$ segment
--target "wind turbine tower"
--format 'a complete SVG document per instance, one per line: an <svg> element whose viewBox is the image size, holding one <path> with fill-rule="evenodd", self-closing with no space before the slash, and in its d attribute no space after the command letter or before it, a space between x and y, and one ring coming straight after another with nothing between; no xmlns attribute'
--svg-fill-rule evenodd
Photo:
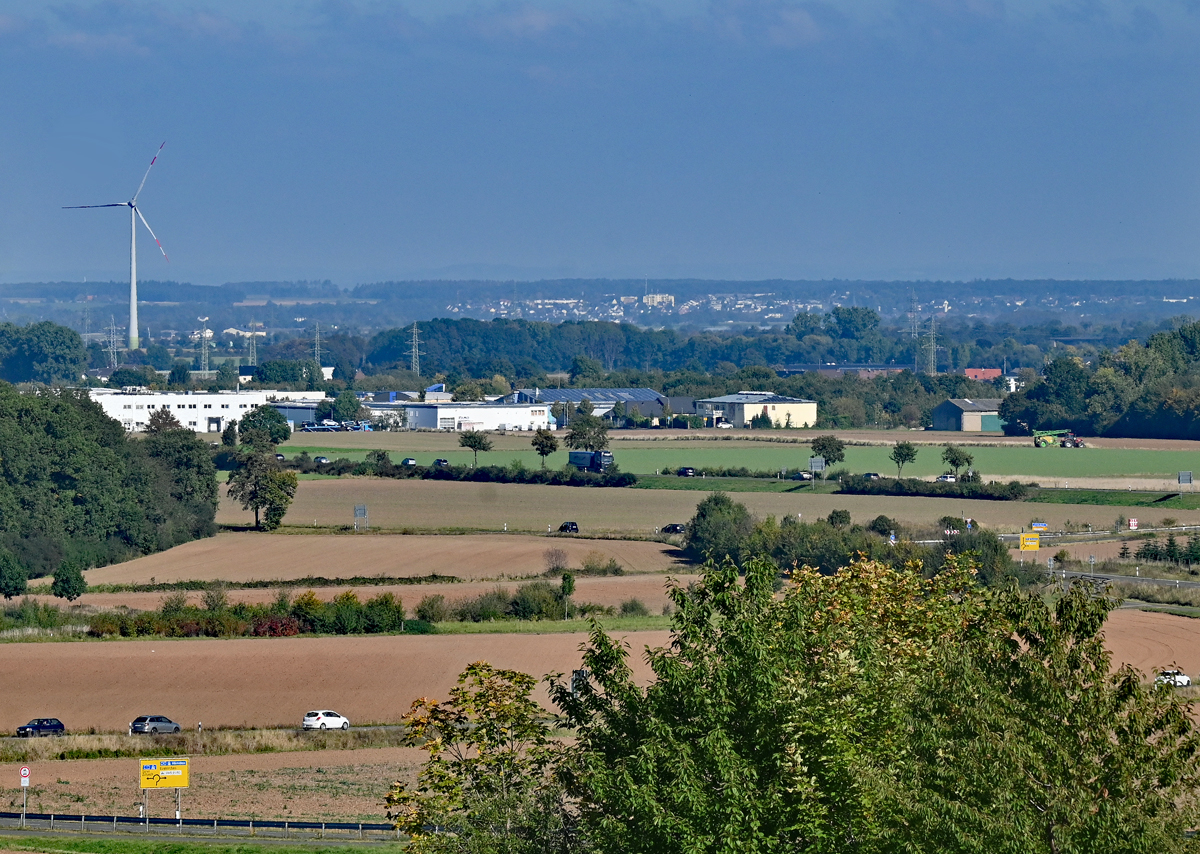
<svg viewBox="0 0 1200 854"><path fill-rule="evenodd" d="M131 224L130 267L130 315L128 333L128 349L139 349L138 333L137 286L136 224L139 218L155 240L163 256L169 261L165 250L137 206L137 200L146 182L150 171L165 144L165 140L154 156L137 190L131 199L126 202L99 205L65 206L64 209L79 209L113 207L126 207L130 208Z"/></svg>

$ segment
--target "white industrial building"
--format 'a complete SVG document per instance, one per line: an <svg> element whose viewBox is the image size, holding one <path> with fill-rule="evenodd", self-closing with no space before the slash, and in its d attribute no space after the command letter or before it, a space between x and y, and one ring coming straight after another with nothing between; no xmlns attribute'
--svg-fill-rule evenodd
<svg viewBox="0 0 1200 854"><path fill-rule="evenodd" d="M199 433L221 433L231 420L238 420L254 407L281 399L318 400L324 397L324 392L293 392L269 390L205 392L191 392L151 391L139 388L118 390L114 389L95 388L89 390L91 399L100 405L105 414L121 423L127 432L140 432L144 430L150 416L155 410L164 409L170 411L182 426Z"/></svg>
<svg viewBox="0 0 1200 854"><path fill-rule="evenodd" d="M550 427L549 406L545 404L524 404L457 402L418 402L374 403L364 401L364 405L378 420L396 422L403 416L407 430L492 431L498 430L529 431Z"/></svg>

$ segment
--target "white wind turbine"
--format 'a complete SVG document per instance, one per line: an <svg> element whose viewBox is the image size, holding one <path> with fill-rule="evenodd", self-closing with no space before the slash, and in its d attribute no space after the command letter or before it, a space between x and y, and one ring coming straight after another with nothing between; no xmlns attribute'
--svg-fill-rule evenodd
<svg viewBox="0 0 1200 854"><path fill-rule="evenodd" d="M130 310L128 336L130 349L138 349L137 279L136 222L139 218L155 240L165 258L169 259L162 245L137 206L137 199L159 154L165 145L165 140L154 156L139 186L132 199L126 202L99 205L65 206L64 209L75 209L117 207L128 207L131 212L130 287Z"/></svg>

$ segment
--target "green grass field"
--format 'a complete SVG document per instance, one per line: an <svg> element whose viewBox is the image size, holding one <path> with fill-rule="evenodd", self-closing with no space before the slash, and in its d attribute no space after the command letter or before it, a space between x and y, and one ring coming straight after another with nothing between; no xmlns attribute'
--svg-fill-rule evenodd
<svg viewBox="0 0 1200 854"><path fill-rule="evenodd" d="M1115 490L1056 489L1034 491L1026 501L1037 503L1064 504L1088 504L1112 506L1143 507L1151 507L1161 509L1200 509L1200 494L1192 493L1134 492Z"/></svg>
<svg viewBox="0 0 1200 854"><path fill-rule="evenodd" d="M1077 477L1116 477L1127 476L1174 477L1180 470L1200 470L1200 453L1171 451L1087 448L1080 449L976 446L965 449L974 457L974 466L987 477L1024 477L1049 480ZM611 446L620 469L642 475L675 470L681 467L742 467L767 471L806 467L810 448L806 445L767 444L748 441L699 441L623 442L615 435ZM433 450L404 450L406 443L395 437L412 437L412 446L428 445L427 434L379 434L378 446L388 448L395 463L409 455L425 466L440 456L455 464L471 464L472 452L449 448ZM479 455L480 465L507 465L517 459L529 468L539 468L542 462L522 437L507 436L496 439L497 450ZM855 472L895 473L895 466L889 459L890 447L853 446L846 448L846 462L837 465ZM305 433L280 447L289 457L307 449L310 455L361 460L366 457L367 448L340 448L308 444L316 437ZM904 475L927 477L947 470L940 458L940 447L920 447L916 461L904 467ZM567 453L561 450L547 458L547 468L560 468L567 463ZM365 437L362 441L371 442L373 434L349 434Z"/></svg>

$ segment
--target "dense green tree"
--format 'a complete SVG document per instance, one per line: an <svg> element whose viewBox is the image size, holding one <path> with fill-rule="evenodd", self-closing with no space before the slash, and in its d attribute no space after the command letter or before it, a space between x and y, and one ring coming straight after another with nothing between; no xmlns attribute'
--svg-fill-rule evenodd
<svg viewBox="0 0 1200 854"><path fill-rule="evenodd" d="M902 477L902 469L904 465L914 462L917 456L917 448L912 442L902 441L895 445L889 455L890 460L897 465L897 477Z"/></svg>
<svg viewBox="0 0 1200 854"><path fill-rule="evenodd" d="M216 383L217 387L221 389L228 390L235 389L239 384L239 374L237 364L227 360L221 364L217 370Z"/></svg>
<svg viewBox="0 0 1200 854"><path fill-rule="evenodd" d="M703 560L710 556L718 561L730 555L735 558L740 554L744 543L753 530L754 520L745 506L732 500L726 493L715 492L707 496L698 504L696 513L686 526L686 548L692 559Z"/></svg>
<svg viewBox="0 0 1200 854"><path fill-rule="evenodd" d="M339 393L334 402L333 411L333 418L341 423L347 421L358 420L363 417L365 411L357 395L352 391L348 389Z"/></svg>
<svg viewBox="0 0 1200 854"><path fill-rule="evenodd" d="M813 439L811 445L813 455L823 457L828 466L843 462L845 458L845 442L832 435L823 435Z"/></svg>
<svg viewBox="0 0 1200 854"><path fill-rule="evenodd" d="M253 510L255 515L255 526L262 530L273 530L279 526L296 493L297 479L295 471L284 471L279 466L271 447L260 448L244 445L238 456L238 467L230 474L228 482L228 495L239 502L243 509Z"/></svg>
<svg viewBox="0 0 1200 854"><path fill-rule="evenodd" d="M552 736L549 720L532 695L538 680L524 673L496 668L483 661L468 666L445 701L417 700L404 719L406 744L425 750L429 757L418 772L415 784L396 781L385 798L388 817L409 836L411 845L416 852L469 852L473 854L534 854L578 851L573 829L554 770L561 748ZM453 833L436 832L439 827L453 827Z"/></svg>
<svg viewBox="0 0 1200 854"><path fill-rule="evenodd" d="M959 643L939 646L933 665L924 671L905 729L910 735L889 829L893 850L1022 852L1113 851L1167 852L1192 850L1185 833L1200 820L1194 793L1200 784L1200 742L1185 699L1166 686L1151 686L1128 665L1116 669L1103 641L1103 624L1114 602L1078 584L1051 604L1039 593L1001 592Z"/></svg>
<svg viewBox="0 0 1200 854"><path fill-rule="evenodd" d="M960 447L953 444L946 444L941 457L942 461L952 468L957 478L960 469L970 467L973 463L973 456Z"/></svg>
<svg viewBox="0 0 1200 854"><path fill-rule="evenodd" d="M170 367L170 373L168 377L168 384L174 388L182 388L188 386L191 380L189 363L182 361L177 361Z"/></svg>
<svg viewBox="0 0 1200 854"><path fill-rule="evenodd" d="M576 413L568 420L568 431L563 443L569 448L575 450L599 451L607 448L609 443L608 427L603 418L595 415L592 403L584 398Z"/></svg>
<svg viewBox="0 0 1200 854"><path fill-rule="evenodd" d="M13 383L34 382L47 384L60 383L77 383L83 375L88 363L87 353L80 336L73 330L48 321L44 321L21 327L8 323L0 324L0 379Z"/></svg>
<svg viewBox="0 0 1200 854"><path fill-rule="evenodd" d="M123 366L114 371L109 379L109 385L115 388L138 387L149 387L158 383L160 378L150 366Z"/></svg>
<svg viewBox="0 0 1200 854"><path fill-rule="evenodd" d="M63 562L55 572L50 592L56 597L72 601L83 595L87 589L87 583L84 577L82 569L76 562L68 560Z"/></svg>
<svg viewBox="0 0 1200 854"><path fill-rule="evenodd" d="M16 559L13 555L6 550L0 550L0 594L6 599L11 599L25 594L27 587L27 571Z"/></svg>
<svg viewBox="0 0 1200 854"><path fill-rule="evenodd" d="M184 429L182 425L171 411L165 407L160 407L152 412L147 420L145 431L149 436L171 430L180 430Z"/></svg>
<svg viewBox="0 0 1200 854"><path fill-rule="evenodd" d="M270 442L276 444L286 441L291 436L291 430L287 420L279 410L269 404L265 404L251 408L242 418L237 426L238 432L243 435L256 430L265 432L269 436Z"/></svg>
<svg viewBox="0 0 1200 854"><path fill-rule="evenodd" d="M477 468L478 462L478 453L482 451L485 452L492 450L493 445L490 439L484 433L473 430L464 431L459 434L459 446L465 448L472 450L474 454L474 464Z"/></svg>
<svg viewBox="0 0 1200 854"><path fill-rule="evenodd" d="M159 371L170 370L173 364L173 358L169 350L161 344L153 343L146 348L146 357L148 362L154 369Z"/></svg>
<svg viewBox="0 0 1200 854"><path fill-rule="evenodd" d="M541 466L544 470L546 463L546 457L558 451L559 447L558 440L548 428L539 428L534 434L531 440L531 445L534 449L541 459Z"/></svg>

